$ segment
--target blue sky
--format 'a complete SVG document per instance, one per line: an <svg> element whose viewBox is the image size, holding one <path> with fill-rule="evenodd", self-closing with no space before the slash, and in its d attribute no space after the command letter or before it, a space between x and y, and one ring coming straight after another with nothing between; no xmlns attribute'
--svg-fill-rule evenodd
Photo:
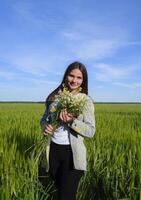
<svg viewBox="0 0 141 200"><path fill-rule="evenodd" d="M110 0L75 0L70 1L66 0L55 1L43 0L6 0L1 2L0 11L0 101L44 101L49 93L56 88L62 79L66 67L72 62L77 60L85 64L87 68L89 76L89 95L97 102L141 102L141 28L140 24L141 14L141 0L120 0L116 1Z"/></svg>

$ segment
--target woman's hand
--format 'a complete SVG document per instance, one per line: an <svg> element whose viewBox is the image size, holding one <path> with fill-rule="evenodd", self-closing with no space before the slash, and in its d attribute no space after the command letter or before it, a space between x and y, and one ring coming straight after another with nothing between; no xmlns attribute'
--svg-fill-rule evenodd
<svg viewBox="0 0 141 200"><path fill-rule="evenodd" d="M48 136L49 135L53 135L53 131L54 133L53 128L51 124L48 124L42 127L42 131L43 135Z"/></svg>
<svg viewBox="0 0 141 200"><path fill-rule="evenodd" d="M74 119L73 115L69 113L68 113L66 109L63 109L60 113L59 117L62 122L69 123L73 121Z"/></svg>

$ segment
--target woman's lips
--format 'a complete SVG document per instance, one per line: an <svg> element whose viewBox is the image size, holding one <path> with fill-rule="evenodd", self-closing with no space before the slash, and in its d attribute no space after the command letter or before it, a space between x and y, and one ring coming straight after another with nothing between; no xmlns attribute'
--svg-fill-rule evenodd
<svg viewBox="0 0 141 200"><path fill-rule="evenodd" d="M75 84L70 84L70 86L74 87L78 86Z"/></svg>

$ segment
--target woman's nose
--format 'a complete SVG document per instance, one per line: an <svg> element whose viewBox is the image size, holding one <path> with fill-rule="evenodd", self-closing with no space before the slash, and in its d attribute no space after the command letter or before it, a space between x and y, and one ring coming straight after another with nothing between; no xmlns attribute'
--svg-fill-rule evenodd
<svg viewBox="0 0 141 200"><path fill-rule="evenodd" d="M77 78L73 78L73 80L71 81L76 82L77 80Z"/></svg>

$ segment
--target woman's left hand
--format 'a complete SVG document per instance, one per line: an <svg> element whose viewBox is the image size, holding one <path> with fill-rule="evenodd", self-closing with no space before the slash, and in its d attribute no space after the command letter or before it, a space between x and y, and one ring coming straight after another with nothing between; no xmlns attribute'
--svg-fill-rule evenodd
<svg viewBox="0 0 141 200"><path fill-rule="evenodd" d="M62 122L68 123L73 121L74 119L73 115L69 113L68 113L66 109L63 109L60 113L59 117Z"/></svg>

